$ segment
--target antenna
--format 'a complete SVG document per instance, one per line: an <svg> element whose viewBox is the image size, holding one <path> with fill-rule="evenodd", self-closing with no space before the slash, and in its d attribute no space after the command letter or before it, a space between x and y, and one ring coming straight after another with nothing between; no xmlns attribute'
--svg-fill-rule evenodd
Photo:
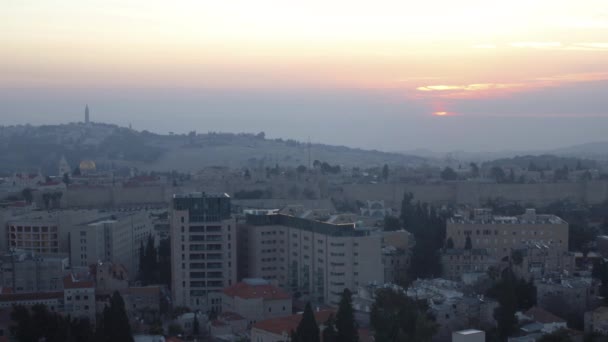
<svg viewBox="0 0 608 342"><path fill-rule="evenodd" d="M307 143L308 151L308 168L310 171L311 167L311 148L310 135L308 138L308 145Z"/></svg>

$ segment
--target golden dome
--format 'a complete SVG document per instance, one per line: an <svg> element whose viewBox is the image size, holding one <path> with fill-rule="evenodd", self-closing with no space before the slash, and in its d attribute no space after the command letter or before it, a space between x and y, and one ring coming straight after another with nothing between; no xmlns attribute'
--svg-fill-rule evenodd
<svg viewBox="0 0 608 342"><path fill-rule="evenodd" d="M94 161L90 160L85 160L80 163L79 168L82 171L95 171L96 169L96 165Z"/></svg>

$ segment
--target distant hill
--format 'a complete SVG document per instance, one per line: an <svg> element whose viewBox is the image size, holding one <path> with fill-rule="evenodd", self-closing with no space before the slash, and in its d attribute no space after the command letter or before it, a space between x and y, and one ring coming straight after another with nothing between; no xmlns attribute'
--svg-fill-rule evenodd
<svg viewBox="0 0 608 342"><path fill-rule="evenodd" d="M557 169L566 166L570 169L583 168L597 168L597 161L589 159L585 159L572 157L567 157L545 154L541 155L532 155L518 156L511 158L504 158L486 162L482 164L482 168L489 168L494 166L505 167L511 167L515 166L521 168L537 171L551 169Z"/></svg>
<svg viewBox="0 0 608 342"><path fill-rule="evenodd" d="M608 160L608 140L603 142L594 142L571 146L557 149L550 151L551 154L570 156L582 157L592 159L604 160Z"/></svg>
<svg viewBox="0 0 608 342"><path fill-rule="evenodd" d="M141 170L169 171L174 170L184 172L195 171L208 166L228 166L232 167L253 166L273 166L277 164L284 166L308 165L309 153L311 161L317 160L348 167L367 167L388 165L420 165L426 161L423 157L321 144L308 144L293 140L273 139L266 139L263 133L254 134L246 133L217 133L213 132L202 134L162 135L144 131L136 131L115 125L95 123L88 125L80 123L61 125L37 126L0 126L0 174L6 174L17 171L41 171L46 174L57 174L59 160L64 155L73 169L83 160L93 159L100 169L137 167Z"/></svg>

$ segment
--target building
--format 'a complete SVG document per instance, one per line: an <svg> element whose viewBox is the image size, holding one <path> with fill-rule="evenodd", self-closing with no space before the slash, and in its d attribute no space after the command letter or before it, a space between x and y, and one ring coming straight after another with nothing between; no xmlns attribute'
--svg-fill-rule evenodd
<svg viewBox="0 0 608 342"><path fill-rule="evenodd" d="M59 291L57 292L25 293L4 293L0 294L0 309L10 309L15 305L20 305L30 307L39 304L45 305L51 311L64 312L63 302L64 303L64 291Z"/></svg>
<svg viewBox="0 0 608 342"><path fill-rule="evenodd" d="M239 251L246 253L247 267L246 276L265 279L275 282L280 287L290 292L307 296L314 302L337 306L345 287L355 292L357 287L372 282L384 283L384 268L382 264L382 251L383 243L382 234L355 229L354 224L333 224L280 214L273 215L247 215L245 224L239 226Z"/></svg>
<svg viewBox="0 0 608 342"><path fill-rule="evenodd" d="M90 266L91 273L94 277L97 292L114 292L112 291L127 289L129 286L128 279L128 273L126 269L123 265L110 262L100 262Z"/></svg>
<svg viewBox="0 0 608 342"><path fill-rule="evenodd" d="M63 294L64 309L65 313L70 314L72 318L83 317L88 318L91 322L95 321L96 310L95 293L95 283L86 275L70 274L63 278L63 285L64 289Z"/></svg>
<svg viewBox="0 0 608 342"><path fill-rule="evenodd" d="M296 330L302 318L302 313L293 315L270 319L261 321L254 324L251 330L251 342L281 342L290 341L291 332ZM315 319L321 331L323 331L325 324L330 316L336 313L332 310L318 310L314 312Z"/></svg>
<svg viewBox="0 0 608 342"><path fill-rule="evenodd" d="M472 329L466 329L468 330L454 331L452 334L452 342L485 342L485 332L483 331Z"/></svg>
<svg viewBox="0 0 608 342"><path fill-rule="evenodd" d="M187 195L175 195L171 203L170 216L172 291L174 303L178 305L205 310L221 311L221 290L236 283L237 262L236 251L236 220L232 217L230 197L226 194L191 193Z"/></svg>
<svg viewBox="0 0 608 342"><path fill-rule="evenodd" d="M16 218L7 222L7 228L8 232L7 237L8 243L8 247L12 249L20 249L43 254L56 253L60 253L60 235L59 220L53 215L39 213L33 214Z"/></svg>
<svg viewBox="0 0 608 342"><path fill-rule="evenodd" d="M388 283L397 283L404 279L410 264L410 254L409 250L393 247L395 246L385 246L382 250L382 262L384 270L384 281Z"/></svg>
<svg viewBox="0 0 608 342"><path fill-rule="evenodd" d="M55 292L63 290L63 278L69 271L69 260L67 255L61 255L53 254L47 255L35 254L34 252L18 250L0 256L0 286L12 289L12 293L43 292Z"/></svg>
<svg viewBox="0 0 608 342"><path fill-rule="evenodd" d="M537 215L534 209L527 209L524 215L516 216L493 216L490 209L475 209L472 216L455 215L446 222L446 239L452 242L454 248L465 248L468 239L473 249L487 249L489 255L501 260L508 260L511 256L512 250L528 246L540 246L549 248L554 253L562 254L568 251L568 223L554 215Z"/></svg>
<svg viewBox="0 0 608 342"><path fill-rule="evenodd" d="M569 277L558 275L552 277L547 277L535 280L535 285L537 289L537 305L541 308L561 317L567 318L572 317L583 317L585 312L599 306L599 300L597 295L599 290L599 284L590 278L576 277Z"/></svg>
<svg viewBox="0 0 608 342"><path fill-rule="evenodd" d="M233 312L245 318L250 326L258 321L292 314L292 297L282 289L275 286L271 285L269 281L262 279L243 279L243 281L223 289L222 294L222 312Z"/></svg>
<svg viewBox="0 0 608 342"><path fill-rule="evenodd" d="M608 335L608 307L602 306L591 311L585 312L584 319L584 329L585 333L589 334L594 333L599 333L604 335Z"/></svg>
<svg viewBox="0 0 608 342"><path fill-rule="evenodd" d="M364 207L360 208L361 216L377 218L379 220L384 219L385 216L392 216L393 212L391 208L386 208L385 205L384 200L367 200L364 205Z"/></svg>
<svg viewBox="0 0 608 342"><path fill-rule="evenodd" d="M459 248L457 249L447 249L442 252L441 257L443 277L450 280L461 281L468 277L471 278L477 278L473 276L484 276L490 268L498 266L498 261L493 257L489 256L487 249L465 249Z"/></svg>
<svg viewBox="0 0 608 342"><path fill-rule="evenodd" d="M531 308L524 313L524 318L532 322L531 324L538 326L540 332L547 334L554 332L561 329L567 329L567 324L565 320L541 308L535 306ZM527 332L535 332L535 328L530 329L526 329L526 325L521 329Z"/></svg>
<svg viewBox="0 0 608 342"><path fill-rule="evenodd" d="M79 224L71 227L69 235L71 262L72 266L86 267L101 262L109 261L116 264L124 265L129 275L131 280L135 279L139 266L139 248L154 231L152 224L146 211L135 211L133 212L119 212L100 217L92 221Z"/></svg>

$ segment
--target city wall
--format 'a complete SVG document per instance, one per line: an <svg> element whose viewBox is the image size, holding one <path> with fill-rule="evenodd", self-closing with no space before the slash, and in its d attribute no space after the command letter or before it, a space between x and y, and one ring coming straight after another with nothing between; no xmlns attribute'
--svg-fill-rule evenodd
<svg viewBox="0 0 608 342"><path fill-rule="evenodd" d="M459 204L480 205L491 199L500 199L517 202L526 205L542 206L558 200L568 199L573 201L594 204L608 200L608 181L594 181L590 182L570 183L510 184L502 184L467 182L454 182L438 184L427 184L421 185L400 183L394 184L347 184L337 186L329 190L326 197L332 197L353 200L384 200L389 206L399 206L405 192L412 192L416 201L440 204L448 203ZM168 186L146 186L144 187L105 187L69 188L62 202L63 206L85 208L123 206L146 204L163 204L168 203L174 193L182 190Z"/></svg>
<svg viewBox="0 0 608 342"><path fill-rule="evenodd" d="M485 203L489 199L500 199L538 206L542 206L558 200L566 199L578 202L583 202L591 204L599 203L608 200L608 181L595 181L591 182L571 183L508 184L483 183L467 182L456 182L432 185L394 184L354 184L342 185L336 195L344 198L361 200L368 199L383 200L394 207L399 205L405 192L412 192L415 201L434 203L438 204L447 203L478 205Z"/></svg>

